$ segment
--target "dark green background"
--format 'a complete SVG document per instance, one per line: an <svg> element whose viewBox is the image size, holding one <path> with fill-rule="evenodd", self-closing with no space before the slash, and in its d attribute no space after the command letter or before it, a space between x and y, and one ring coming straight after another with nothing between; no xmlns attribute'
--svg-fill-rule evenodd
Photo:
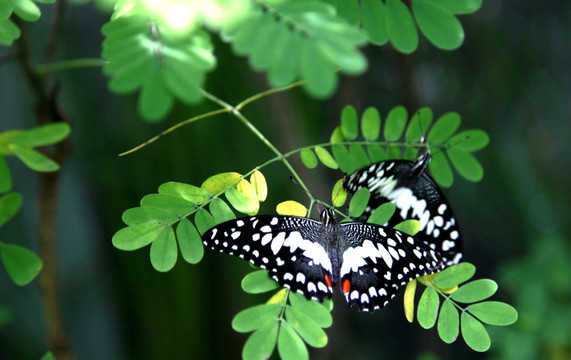
<svg viewBox="0 0 571 360"><path fill-rule="evenodd" d="M569 218L571 163L569 149L571 104L570 37L571 2L530 0L513 2L487 0L477 14L461 17L467 37L459 51L439 52L424 40L412 56L399 55L389 47L365 47L370 69L360 77L342 77L337 94L327 101L314 100L298 89L265 98L244 109L244 114L282 151L328 140L343 107L350 103L361 113L368 105L378 107L383 118L393 106L403 104L412 112L420 106L430 106L437 117L450 110L461 113L464 128L482 128L490 134L491 144L477 156L485 168L484 181L474 184L457 177L452 188L445 191L463 231L466 250L464 260L477 265L477 277L497 279L501 288L495 298L515 305L520 312L520 322L504 331L493 331L491 352L481 355L469 350L461 339L451 346L440 342L435 330L426 331L404 319L401 294L389 307L372 315L347 309L342 298L335 295L334 324L327 332L330 341L326 349L310 350L314 359L409 359L431 353L445 359L466 358L562 359L570 355ZM63 314L75 353L82 359L205 359L238 358L247 336L231 331L231 318L243 308L266 301L267 295L245 295L240 289L240 280L251 268L240 260L206 251L204 260L198 265L189 265L180 258L174 270L162 275L151 268L148 248L133 252L115 250L110 237L123 226L121 214L166 181L178 181L198 185L211 174L228 171L245 172L274 155L232 116L218 116L189 125L132 155L120 158L116 155L144 141L177 122L216 108L211 102L190 108L178 105L167 119L156 125L145 124L136 114L136 97L110 95L100 68L92 68L59 73L53 78L60 90L60 104L72 120L72 155L63 163L58 216L58 233ZM0 359L39 359L47 348L37 282L21 288L12 284L4 271L0 271L0 305L9 308L13 320L0 329ZM0 48L0 131L35 126L33 97L19 64L10 58L11 48ZM208 91L233 104L268 88L264 75L250 70L246 59L233 56L229 47L214 37L218 65L205 86ZM99 57L102 38L99 30L107 17L90 6L68 6L56 59ZM17 161L10 158L15 190L24 195L24 206L17 217L0 230L0 240L37 249L37 175ZM262 205L261 213L273 213L275 204L287 199L306 200L300 188L291 182L285 168L276 164L264 170L269 184L269 200ZM322 168L307 171L297 159L293 162L314 194L327 201L332 185L343 174ZM31 25L33 56L41 54L45 28L49 25L51 9L44 6L42 20Z"/></svg>

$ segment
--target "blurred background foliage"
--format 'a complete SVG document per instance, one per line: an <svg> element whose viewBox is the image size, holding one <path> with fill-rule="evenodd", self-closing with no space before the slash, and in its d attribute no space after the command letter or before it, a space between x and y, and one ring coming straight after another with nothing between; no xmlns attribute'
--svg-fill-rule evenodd
<svg viewBox="0 0 571 360"><path fill-rule="evenodd" d="M491 144L477 156L486 171L480 184L459 179L446 193L462 227L466 243L465 260L477 265L479 278L493 278L500 283L499 299L515 305L521 319L512 327L491 329L492 349L483 355L470 351L461 340L450 346L440 342L436 333L406 322L399 299L372 315L349 310L335 296L334 323L327 331L330 341L326 348L311 351L314 359L490 358L505 359L568 359L571 353L570 210L571 157L567 148L571 115L571 42L571 2L554 0L506 2L486 0L479 12L462 18L466 39L459 49L448 53L434 48L423 38L413 55L401 55L388 46L364 48L370 67L360 77L341 76L338 91L328 100L313 100L300 88L268 97L246 107L243 113L282 151L328 140L344 106L351 103L360 114L367 106L376 106L383 114L400 103L411 111L429 105L437 115L456 110L463 118L463 128L482 128L491 136ZM124 210L138 205L140 198L168 180L199 185L210 174L227 171L245 172L273 155L232 116L225 115L196 122L127 157L116 156L182 120L217 108L207 101L190 107L177 103L167 119L157 124L143 123L136 112L136 95L113 96L99 67L56 73L53 79L59 91L59 103L72 121L72 152L62 165L57 220L59 263L64 320L75 354L81 359L197 359L238 357L246 337L231 330L231 319L240 309L265 301L263 296L245 295L240 289L240 279L251 269L237 258L209 253L198 266L180 262L168 273L157 273L150 264L147 251L123 252L112 247L111 236L122 226L121 215ZM0 359L39 359L47 348L38 286L15 287L3 270L0 275ZM24 77L21 65L11 57L12 48L0 48L0 131L34 128L34 95ZM209 92L233 104L269 87L264 74L251 71L246 58L234 56L229 45L212 36L219 63L204 85ZM55 54L57 59L96 58L101 55L101 27L109 17L92 5L66 5L63 27ZM9 159L16 189L23 194L24 204L18 216L1 229L0 239L37 250L37 175L14 159ZM304 195L278 164L264 171L271 190L260 212L273 213L276 203L292 198L303 201ZM326 200L334 183L343 174L322 168L307 170L297 162L298 169L315 195ZM42 5L42 17L37 23L27 24L32 60L39 57L54 8Z"/></svg>

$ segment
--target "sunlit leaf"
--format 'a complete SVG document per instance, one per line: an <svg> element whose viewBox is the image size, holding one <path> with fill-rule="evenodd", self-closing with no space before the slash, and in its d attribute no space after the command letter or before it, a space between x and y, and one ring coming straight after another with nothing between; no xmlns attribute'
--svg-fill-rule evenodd
<svg viewBox="0 0 571 360"><path fill-rule="evenodd" d="M226 221L231 220L236 218L235 214L227 204L226 202L219 198L213 198L209 205L210 212L218 224Z"/></svg>
<svg viewBox="0 0 571 360"><path fill-rule="evenodd" d="M295 201L290 200L279 203L276 207L276 212L281 215L287 215L303 217L307 216L308 209L302 204Z"/></svg>
<svg viewBox="0 0 571 360"><path fill-rule="evenodd" d="M388 222L395 212L396 206L393 202L388 202L381 205L374 210L368 219L367 222L376 224L380 225L384 225Z"/></svg>
<svg viewBox="0 0 571 360"><path fill-rule="evenodd" d="M167 195L178 196L195 204L201 205L207 202L211 197L210 193L205 189L188 184L176 182L168 182L159 186L158 192L163 195Z"/></svg>
<svg viewBox="0 0 571 360"><path fill-rule="evenodd" d="M125 210L122 216L123 222L128 225L134 225L144 223L156 223L170 224L175 222L179 220L180 216L176 213L157 208L149 207L138 207Z"/></svg>
<svg viewBox="0 0 571 360"><path fill-rule="evenodd" d="M160 225L156 223L142 223L135 225L126 227L116 232L113 237L112 240L113 245L118 249L127 251L139 249L153 242L162 232L171 228L169 225Z"/></svg>
<svg viewBox="0 0 571 360"><path fill-rule="evenodd" d="M209 192L209 193L214 195L222 193L226 191L226 189L238 183L241 178L241 174L234 172L225 172L227 173L222 173L211 176L202 183L201 187Z"/></svg>
<svg viewBox="0 0 571 360"><path fill-rule="evenodd" d="M307 299L302 295L298 293L290 293L289 299L292 307L294 307L301 312L308 316L319 326L323 328L326 328L332 325L332 317L329 311L321 304L315 301Z"/></svg>
<svg viewBox="0 0 571 360"><path fill-rule="evenodd" d="M264 176L260 171L256 170L257 171L254 171L250 177L250 182L253 186L257 195L258 200L261 202L265 201L267 197L268 191L267 184L266 180Z"/></svg>
<svg viewBox="0 0 571 360"><path fill-rule="evenodd" d="M339 166L335 160L328 151L324 148L320 146L316 146L314 149L317 156L322 163L326 166L332 169L337 169L340 167Z"/></svg>
<svg viewBox="0 0 571 360"><path fill-rule="evenodd" d="M352 197L350 202L348 211L349 211L350 216L354 218L358 218L365 210L368 204L370 196L370 192L366 187L362 187L355 192Z"/></svg>
<svg viewBox="0 0 571 360"><path fill-rule="evenodd" d="M202 208L201 208L197 210L195 217L194 222L200 234L203 234L208 230L217 224L216 220L213 217L209 212Z"/></svg>
<svg viewBox="0 0 571 360"><path fill-rule="evenodd" d="M314 152L311 148L304 148L300 153L300 157L303 163L307 168L311 169L315 168L318 164L318 160Z"/></svg>
<svg viewBox="0 0 571 360"><path fill-rule="evenodd" d="M157 194L148 194L141 199L140 203L142 207L157 208L170 212L178 214L182 217L187 215L196 209L196 205L189 201L177 196Z"/></svg>
<svg viewBox="0 0 571 360"><path fill-rule="evenodd" d="M407 283L403 302L404 306L405 316L408 322L411 323L414 321L414 299L416 288L417 281L415 279Z"/></svg>
<svg viewBox="0 0 571 360"><path fill-rule="evenodd" d="M226 197L231 205L238 211L245 214L250 214L254 212L257 207L259 207L259 203L253 201L252 199L241 192L234 188L228 188L225 193Z"/></svg>
<svg viewBox="0 0 571 360"><path fill-rule="evenodd" d="M346 191L344 190L342 186L343 182L343 179L339 179L335 184L332 190L332 194L331 197L333 206L338 207L340 207L344 205L346 201L348 195Z"/></svg>
<svg viewBox="0 0 571 360"><path fill-rule="evenodd" d="M258 195L255 188L248 180L242 179L237 185L236 189L241 193L245 195L250 200L254 207L251 211L245 214L251 215L255 215L259 211L260 203L258 199Z"/></svg>
<svg viewBox="0 0 571 360"><path fill-rule="evenodd" d="M416 235L420 229L420 222L417 220L413 219L409 219L401 222L398 224L394 226L394 229L405 233L412 236Z"/></svg>

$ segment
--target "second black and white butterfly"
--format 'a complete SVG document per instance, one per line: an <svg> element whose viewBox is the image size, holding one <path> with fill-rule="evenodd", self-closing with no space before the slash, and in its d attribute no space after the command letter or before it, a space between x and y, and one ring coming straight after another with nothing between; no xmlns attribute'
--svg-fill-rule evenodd
<svg viewBox="0 0 571 360"><path fill-rule="evenodd" d="M283 286L304 295L308 298L321 301L332 296L334 286L339 283L348 305L357 305L361 311L372 311L384 307L396 294L399 287L418 277L440 271L444 266L441 255L423 242L392 228L358 222L337 224L333 211L328 209L321 212L321 221L295 216L263 215L241 218L224 222L206 231L202 237L203 243L214 250L239 257L269 272L270 276Z"/></svg>
<svg viewBox="0 0 571 360"><path fill-rule="evenodd" d="M422 153L417 162L402 160L389 160L373 164L345 177L343 186L351 197L361 187L367 188L371 194L365 213L357 220L366 221L373 211L383 203L392 202L396 205L397 210L386 226L393 226L405 220L415 219L420 221L420 230L414 237L423 241L441 254L446 265L450 266L458 263L462 257L462 241L459 227L453 212L442 192L435 182L425 171L430 159L430 154Z"/></svg>

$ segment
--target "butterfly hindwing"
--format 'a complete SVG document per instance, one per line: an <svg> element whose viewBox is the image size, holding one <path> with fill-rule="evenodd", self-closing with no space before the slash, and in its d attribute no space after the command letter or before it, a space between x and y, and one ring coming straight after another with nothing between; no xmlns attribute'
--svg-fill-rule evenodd
<svg viewBox="0 0 571 360"><path fill-rule="evenodd" d="M333 265L326 249L316 240L320 239L324 228L321 222L305 218L290 216L281 216L261 215L231 220L220 224L208 230L202 237L204 244L212 249L242 258L263 269L267 269L270 276L283 286L311 298L321 301L325 298L330 298L332 294L332 277Z"/></svg>
<svg viewBox="0 0 571 360"><path fill-rule="evenodd" d="M423 169L422 164L404 160L390 160L371 165L347 176L344 181L344 187L351 196L359 189L365 186L371 194L366 210L359 220L366 221L373 211L383 203L392 202L396 205L396 212L387 225L393 226L402 221L410 219L420 220L421 226L420 231L415 237L421 239L434 249L442 253L445 263L449 266L458 263L462 256L462 249L460 231L451 208L440 189L433 180Z"/></svg>
<svg viewBox="0 0 571 360"><path fill-rule="evenodd" d="M412 237L399 231L389 228L372 224L354 223L341 224L341 230L348 246L342 251L341 260L340 279L341 289L349 306L356 304L361 311L373 311L384 307L396 294L399 287L416 278L439 271L444 267L441 256L421 241L416 240Z"/></svg>

